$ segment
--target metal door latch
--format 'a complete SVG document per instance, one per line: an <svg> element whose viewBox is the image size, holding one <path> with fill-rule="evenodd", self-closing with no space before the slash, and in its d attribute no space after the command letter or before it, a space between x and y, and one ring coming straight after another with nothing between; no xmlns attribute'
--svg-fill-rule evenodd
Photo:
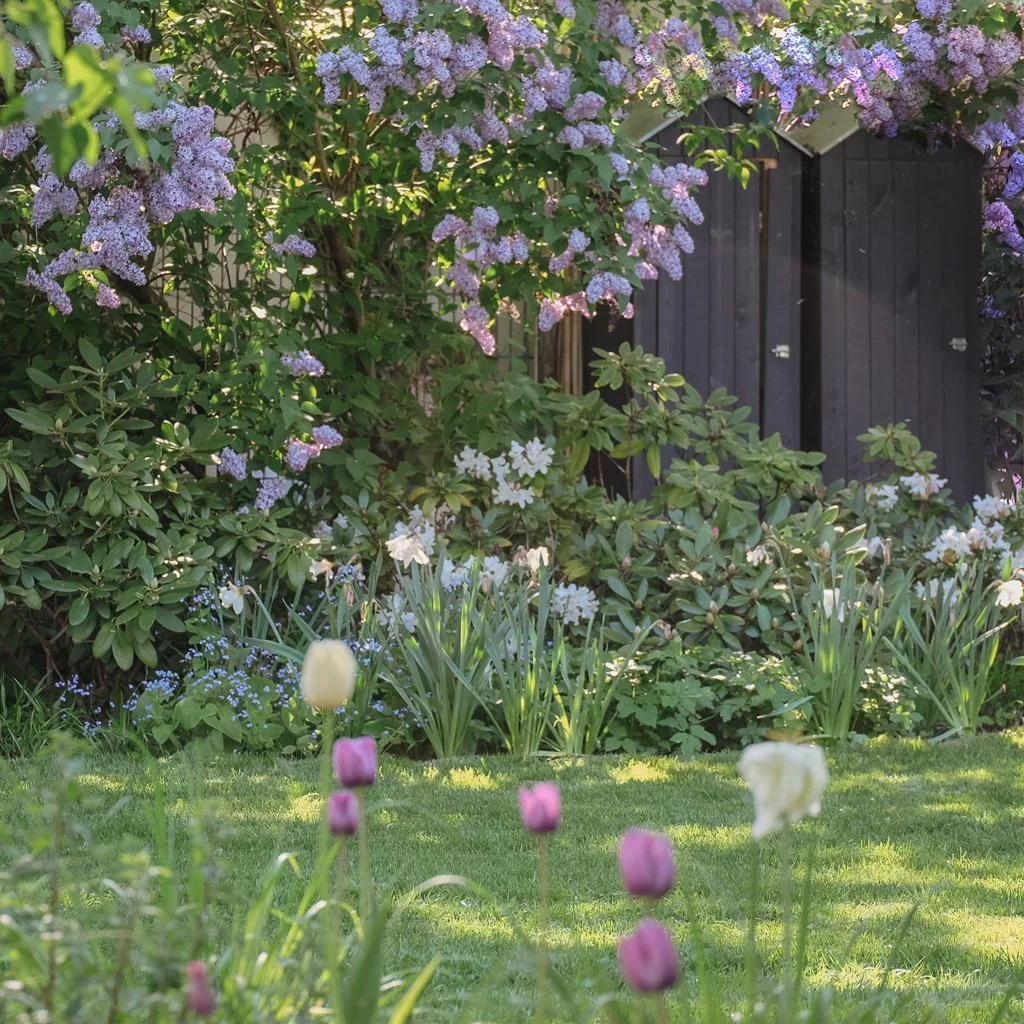
<svg viewBox="0 0 1024 1024"><path fill-rule="evenodd" d="M780 344L771 348L771 354L777 358L782 359L790 359L790 346L787 344Z"/></svg>
<svg viewBox="0 0 1024 1024"><path fill-rule="evenodd" d="M964 337L953 337L950 342L950 347L958 352L962 352L966 351L967 345L967 339Z"/></svg>

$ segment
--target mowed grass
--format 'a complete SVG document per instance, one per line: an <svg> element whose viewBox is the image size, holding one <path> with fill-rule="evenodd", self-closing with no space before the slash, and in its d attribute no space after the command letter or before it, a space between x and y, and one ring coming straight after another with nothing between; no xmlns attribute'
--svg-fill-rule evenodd
<svg viewBox="0 0 1024 1024"><path fill-rule="evenodd" d="M376 879L401 892L441 872L464 875L490 890L493 901L456 887L431 891L400 920L390 939L387 972L406 978L438 953L444 960L416 1018L425 1021L512 1021L526 1019L532 995L532 966L503 914L507 911L528 930L537 925L535 843L520 826L515 791L520 783L554 776L563 790L563 826L553 840L552 946L555 969L579 988L593 979L596 992L618 986L614 947L642 910L620 892L615 854L621 832L638 825L668 833L678 849L679 885L658 909L690 959L693 949L686 921L684 892L691 892L708 944L708 957L723 990L740 1001L752 847L750 802L730 754L685 759L616 757L528 762L490 756L443 764L383 760L380 784L370 794L371 841ZM872 988L889 962L895 989L915 993L912 1020L984 1021L1019 973L1024 951L1024 731L932 745L882 740L828 754L833 776L821 817L796 828L795 849L801 858L814 845L816 867L809 956L810 986L835 985L841 1004ZM230 755L202 766L178 756L160 762L180 857L185 857L185 830L201 811L217 827L213 843L228 869L211 906L211 953L227 937L273 856L287 849L309 866L321 811L315 763ZM152 789L142 758L95 755L86 761L81 812L99 843L119 848L147 842ZM31 825L27 809L45 766L19 760L4 767L2 817L5 849L15 847ZM777 961L781 937L775 843L768 840L761 853L765 876L759 932L768 973ZM77 848L74 871L99 879L105 867ZM891 945L902 920L918 901L922 903L898 950ZM279 907L286 911L300 888L297 880L280 891ZM1008 1019L1024 1021L1024 1003L1017 1001ZM689 1019L677 996L673 1019ZM931 1016L937 1000L946 1006L943 1018Z"/></svg>

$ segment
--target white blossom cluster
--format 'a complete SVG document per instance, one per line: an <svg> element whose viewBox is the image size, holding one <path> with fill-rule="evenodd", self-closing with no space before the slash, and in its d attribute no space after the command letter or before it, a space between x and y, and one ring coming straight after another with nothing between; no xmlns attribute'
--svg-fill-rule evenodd
<svg viewBox="0 0 1024 1024"><path fill-rule="evenodd" d="M573 584L561 584L555 588L552 600L552 608L567 624L575 624L585 621L590 621L596 616L599 606L596 596L593 591L586 587Z"/></svg>
<svg viewBox="0 0 1024 1024"><path fill-rule="evenodd" d="M872 502L884 511L890 511L895 508L898 501L899 493L897 485L887 484L885 485L872 485L868 487L866 493L868 500Z"/></svg>
<svg viewBox="0 0 1024 1024"><path fill-rule="evenodd" d="M535 500L534 490L524 482L548 474L554 459L554 450L535 437L524 445L518 441L513 441L507 451L495 457L490 457L467 445L456 458L454 464L457 471L484 482L493 482L492 499L495 503L524 508Z"/></svg>
<svg viewBox="0 0 1024 1024"><path fill-rule="evenodd" d="M900 483L911 496L920 500L926 500L933 495L937 494L948 481L943 478L939 478L935 473L927 474L916 473L900 477Z"/></svg>
<svg viewBox="0 0 1024 1024"><path fill-rule="evenodd" d="M1003 525L997 521L986 522L977 517L970 528L965 531L952 526L943 531L924 554L925 559L934 563L954 564L965 558L982 551L1010 552L1010 546L1004 537Z"/></svg>

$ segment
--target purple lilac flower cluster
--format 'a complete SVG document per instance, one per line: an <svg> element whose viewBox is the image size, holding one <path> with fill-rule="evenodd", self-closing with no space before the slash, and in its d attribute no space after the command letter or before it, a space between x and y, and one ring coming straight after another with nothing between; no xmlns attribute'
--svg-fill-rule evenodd
<svg viewBox="0 0 1024 1024"><path fill-rule="evenodd" d="M475 338L485 353L494 354L495 340L489 326L490 316L477 300L480 290L481 278L491 266L526 262L529 257L529 246L526 238L520 231L498 236L499 215L493 207L476 206L469 222L452 214L446 215L433 231L433 241L438 244L452 238L455 246L455 262L445 276L457 295L465 300L461 326Z"/></svg>
<svg viewBox="0 0 1024 1024"><path fill-rule="evenodd" d="M280 357L282 363L293 377L303 376L322 377L325 371L324 364L307 350L302 350L298 355L284 354Z"/></svg>
<svg viewBox="0 0 1024 1024"><path fill-rule="evenodd" d="M219 454L219 470L221 474L227 475L240 482L245 480L248 474L246 456L240 454L226 446Z"/></svg>
<svg viewBox="0 0 1024 1024"><path fill-rule="evenodd" d="M171 153L167 166L154 166L147 176L127 163L116 140L90 165L80 160L64 180L56 174L51 155L41 146L32 163L38 176L31 217L32 226L40 227L56 217L77 215L83 208L88 217L79 248L69 248L41 268L28 271L25 283L40 290L61 313L71 313L72 302L62 283L67 276L81 272L94 287L97 305L116 309L122 300L116 289L91 273L102 270L118 281L144 287L147 282L145 262L155 249L149 233L153 224L164 224L190 209L213 213L219 201L231 198L235 191L228 178L234 169L229 140L214 135L214 111L207 106L192 107L172 100L160 109L135 115L136 127L144 133L161 133L169 138ZM104 48L107 42L101 32L102 16L91 3L83 2L72 7L70 19L76 45ZM0 129L0 158L11 160L25 153L37 136L31 125L19 124ZM152 41L147 28L122 26L118 37L124 42L145 45ZM19 45L15 53L16 70L25 70L37 63L31 51ZM119 128L119 119L107 111L95 120L96 127ZM157 68L153 71L158 84L166 84L174 73L168 68ZM25 84L23 94L47 84L46 77Z"/></svg>
<svg viewBox="0 0 1024 1024"><path fill-rule="evenodd" d="M316 249L314 245L299 235L294 233L287 236L283 242L275 242L273 232L269 232L264 236L264 240L277 255L291 255L304 258L313 258L316 254Z"/></svg>
<svg viewBox="0 0 1024 1024"><path fill-rule="evenodd" d="M681 254L693 248L684 222L701 216L688 191L704 180L703 173L680 167L679 203L613 148L626 101L640 89L653 88L673 99L679 80L692 72L710 76L711 64L698 30L673 17L655 31L642 35L620 0L598 0L594 24L607 58L600 62L602 89L578 76L561 44L537 27L541 19L512 14L500 0L454 0L422 10L416 3L391 0L383 5L385 24L378 25L361 50L347 46L319 57L317 70L328 104L340 102L343 87L363 90L371 111L381 112L390 93L405 97L436 93L451 100L459 84L473 78L476 89L489 68L501 71L500 83L483 85L483 101L469 119L458 116L457 104L438 104L433 116L415 121L414 138L423 172L429 173L465 153L512 145L521 139L534 146L544 139L573 151L605 151L616 175L653 204L649 223L633 223L632 239L601 262L591 250L590 224L571 230L564 244L553 243L547 253L529 244L522 230L497 236L498 214L492 207L476 205L469 220L451 212L436 226L434 243L450 242L454 249L444 280L463 304L459 323L489 355L495 348L490 323L499 301L485 300L481 289L500 287L501 276L491 269L537 260L536 268L558 277L574 266L584 273L583 288L568 295L541 295L541 321L548 330L572 309L589 314L594 302L627 299L631 290L625 275L634 269L649 276L651 268L681 274ZM536 214L537 236L558 200L548 192ZM408 133L414 128L396 103L395 124ZM563 18L576 16L571 3L559 7ZM605 244L619 234L613 229L599 232Z"/></svg>
<svg viewBox="0 0 1024 1024"><path fill-rule="evenodd" d="M310 461L318 457L322 451L339 446L343 443L343 437L336 429L328 425L322 425L312 429L313 442L307 442L294 438L288 441L285 457L286 464L294 471L300 472L306 469Z"/></svg>

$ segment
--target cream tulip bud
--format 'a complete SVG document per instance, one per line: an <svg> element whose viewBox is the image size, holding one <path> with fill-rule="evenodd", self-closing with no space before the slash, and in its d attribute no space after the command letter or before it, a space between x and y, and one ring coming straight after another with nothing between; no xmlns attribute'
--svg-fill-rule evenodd
<svg viewBox="0 0 1024 1024"><path fill-rule="evenodd" d="M309 705L317 709L332 710L343 706L353 695L357 670L357 663L348 646L339 640L313 641L308 648L303 662L300 685L302 695Z"/></svg>

